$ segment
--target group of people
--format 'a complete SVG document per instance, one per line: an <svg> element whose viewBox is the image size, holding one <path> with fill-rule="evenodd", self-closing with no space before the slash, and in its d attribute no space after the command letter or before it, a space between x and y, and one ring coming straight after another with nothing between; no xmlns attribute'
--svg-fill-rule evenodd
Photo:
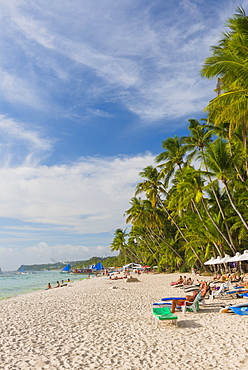
<svg viewBox="0 0 248 370"><path fill-rule="evenodd" d="M226 274L215 274L213 278L214 281L217 282L227 282L225 281L229 280L233 283L234 282L239 282L243 280L243 277L240 275L235 273L231 274L230 273Z"/></svg>
<svg viewBox="0 0 248 370"><path fill-rule="evenodd" d="M126 273L125 275L121 276L119 276L115 275L117 276L113 276L109 275L109 279L112 280L126 279L127 277Z"/></svg>
<svg viewBox="0 0 248 370"><path fill-rule="evenodd" d="M61 285L59 281L56 282L57 285L53 287L52 287L50 283L48 283L47 288L48 289L56 288L65 286L69 285L67 284L70 283L70 279L67 279L65 283L63 279L61 282Z"/></svg>
<svg viewBox="0 0 248 370"><path fill-rule="evenodd" d="M185 275L184 277L180 276L178 280L174 282L171 283L172 286L177 285L175 286L186 285L192 285L193 283L193 281L190 276L188 279Z"/></svg>

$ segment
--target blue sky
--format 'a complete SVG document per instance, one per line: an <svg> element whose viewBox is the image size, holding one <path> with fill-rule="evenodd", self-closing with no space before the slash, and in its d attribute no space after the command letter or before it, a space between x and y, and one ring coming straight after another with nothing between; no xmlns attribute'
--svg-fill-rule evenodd
<svg viewBox="0 0 248 370"><path fill-rule="evenodd" d="M224 22L236 12L236 7L242 5L248 12L248 1L224 0L165 0L59 0L0 0L1 30L0 79L0 265L3 270L17 269L21 264L41 263L85 259L95 256L104 257L111 254L109 248L115 229L126 227L124 213L127 209L141 170L148 165L153 164L154 156L161 152L161 142L170 136L187 134L188 118L204 118L203 109L214 96L215 81L202 79L199 72L205 58L210 55L210 46L216 44L224 30Z"/></svg>

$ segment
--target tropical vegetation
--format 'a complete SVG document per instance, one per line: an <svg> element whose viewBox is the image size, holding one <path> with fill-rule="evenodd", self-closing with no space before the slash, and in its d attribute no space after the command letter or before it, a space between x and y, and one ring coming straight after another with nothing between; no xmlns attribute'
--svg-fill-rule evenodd
<svg viewBox="0 0 248 370"><path fill-rule="evenodd" d="M206 106L207 118L201 120L189 119L188 135L181 137L176 136L168 138L162 142L163 151L156 157L156 165L147 166L140 173L141 180L137 185L130 203L130 207L125 213L126 221L129 226L125 230L117 229L111 246L112 251L119 251L119 262L135 262L153 266L159 266L162 271L186 270L194 267L202 270L206 269L204 262L213 256L228 254L232 255L248 248L248 163L247 140L248 93L248 18L243 8L238 8L238 13L227 21L228 30L216 46L212 46L212 55L206 59L201 71L203 77L217 78L217 96Z"/></svg>

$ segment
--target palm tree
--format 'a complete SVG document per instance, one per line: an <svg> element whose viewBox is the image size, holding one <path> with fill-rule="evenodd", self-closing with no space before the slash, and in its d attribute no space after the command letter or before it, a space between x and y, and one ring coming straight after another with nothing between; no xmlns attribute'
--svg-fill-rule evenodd
<svg viewBox="0 0 248 370"><path fill-rule="evenodd" d="M125 231L127 230L117 229L114 234L114 238L110 246L110 250L113 251L118 251L125 256L125 265L127 261L126 258L128 258L132 260L135 259L140 260L139 256L136 254L134 250L132 250L126 240L128 233Z"/></svg>
<svg viewBox="0 0 248 370"><path fill-rule="evenodd" d="M182 229L176 221L171 212L167 208L161 198L161 195L167 194L164 184L160 180L162 176L161 175L156 168L151 166L147 166L140 174L143 178L147 178L143 182L139 183L136 188L136 195L142 192L145 192L146 196L153 206L157 205L162 207L163 211L166 213L168 218L177 229L182 238L188 243L188 241ZM201 259L195 250L194 251L195 255L201 264L202 263ZM173 248L170 242L168 245L176 255L177 253ZM161 241L166 242L165 236ZM137 199L133 201L137 206ZM169 139L167 139L167 143L171 143ZM131 221L128 217L127 222ZM166 176L165 172L162 174ZM178 255L179 259L181 257ZM181 168L179 163L179 167ZM193 246L192 247L194 250Z"/></svg>
<svg viewBox="0 0 248 370"><path fill-rule="evenodd" d="M170 180L178 168L181 170L184 165L186 164L185 159L185 154L188 148L184 145L185 141L184 137L179 138L178 136L174 136L174 138L168 138L162 142L162 146L165 151L159 154L155 159L157 163L164 162L157 167L161 168L160 177L165 179L165 186L167 186Z"/></svg>
<svg viewBox="0 0 248 370"><path fill-rule="evenodd" d="M164 230L166 226L166 221L161 210L154 208L149 200L141 200L133 197L131 201L132 207L124 213L128 216L127 217L126 222L136 226L136 225L145 227L147 234L152 242L152 246L148 246L152 254L154 253L153 248L155 246L157 252L160 247L161 242L165 243L178 258L182 260L182 258L175 248L168 242Z"/></svg>
<svg viewBox="0 0 248 370"><path fill-rule="evenodd" d="M187 157L190 160L194 158L203 158L204 167L205 167L208 180L209 180L209 187L211 188L225 225L229 239L228 244L232 244L230 247L234 254L236 251L227 222L226 221L226 217L222 206L221 205L220 201L215 189L215 184L213 183L207 167L204 155L204 149L209 146L212 141L212 137L215 132L220 132L220 128L212 125L201 125L198 120L190 119L189 122L190 122L189 129L191 133L188 137L185 138L185 142L187 147L190 152ZM200 151L201 155L198 155Z"/></svg>
<svg viewBox="0 0 248 370"><path fill-rule="evenodd" d="M198 120L193 119L189 119L190 125L189 124L188 128L190 131L190 135L185 137L184 138L185 147L187 148L187 152L191 152L187 155L187 159L190 160L194 158L198 152L199 151L203 151L205 147L211 143L213 134L211 130L210 131L206 125L201 125Z"/></svg>
<svg viewBox="0 0 248 370"><path fill-rule="evenodd" d="M147 166L144 170L139 173L139 174L144 180L136 186L136 188L135 195L139 194L143 192L146 194L147 199L151 201L152 208L153 207L155 207L158 203L158 201L161 205L161 197L160 195L166 194L165 186L164 185L161 181L160 174L156 167L151 166Z"/></svg>
<svg viewBox="0 0 248 370"><path fill-rule="evenodd" d="M230 203L232 207L239 217L246 229L248 230L248 226L246 221L234 202L234 200L229 187L229 183L235 179L236 172L233 165L234 161L238 166L239 164L240 158L235 156L235 157L231 155L228 149L227 144L224 140L219 138L207 148L205 152L205 159L207 167L218 180L220 180L224 187Z"/></svg>
<svg viewBox="0 0 248 370"><path fill-rule="evenodd" d="M230 122L232 128L242 125L244 145L246 148L246 137L247 132L246 125L248 114L248 102L247 98L248 90L248 67L247 63L248 55L248 18L243 8L238 8L238 13L232 18L228 19L227 24L229 31L224 34L218 45L212 47L213 52L211 57L206 59L201 71L202 76L209 78L218 77L218 93L217 97L210 101L206 109L208 112L208 117L213 120L214 124L218 125L224 122Z"/></svg>
<svg viewBox="0 0 248 370"><path fill-rule="evenodd" d="M171 201L168 205L169 210L175 208L178 212L182 212L182 210L186 210L186 213L191 207L191 211L196 212L201 222L208 232L208 227L206 222L206 218L202 214L201 207L197 204L201 204L203 209L206 213L211 222L222 237L233 252L235 252L235 250L219 226L215 221L212 215L206 200L204 198L204 180L202 176L202 172L191 167L192 168L183 168L183 178L175 179L174 183L176 184L176 191Z"/></svg>

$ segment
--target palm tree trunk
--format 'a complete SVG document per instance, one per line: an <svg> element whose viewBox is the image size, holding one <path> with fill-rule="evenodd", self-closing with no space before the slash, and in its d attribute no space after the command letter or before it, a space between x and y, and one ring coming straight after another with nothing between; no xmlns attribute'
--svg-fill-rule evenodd
<svg viewBox="0 0 248 370"><path fill-rule="evenodd" d="M189 242L182 231L180 227L174 219L173 217L168 211L164 205L162 201L159 196L159 201L162 207L166 213L169 218L170 218L180 234L187 244L188 242L194 254L198 260L201 266L205 269L205 266L203 262L198 254L190 244Z"/></svg>
<svg viewBox="0 0 248 370"><path fill-rule="evenodd" d="M153 232L154 231L152 230L151 230L156 236L158 238L170 248L183 262L183 259L177 251L167 242L166 241L165 235L163 239L160 235L159 235Z"/></svg>
<svg viewBox="0 0 248 370"><path fill-rule="evenodd" d="M208 169L205 159L204 153L202 149L204 165L207 172L209 181L211 185L211 190L212 190L218 207L222 216L227 233L231 246L230 248L234 254L236 253L236 249L234 245L232 237L230 231L229 227L226 221L226 217L223 209L219 201L218 197L214 188L214 186L212 186L212 180L210 175Z"/></svg>
<svg viewBox="0 0 248 370"><path fill-rule="evenodd" d="M238 209L235 205L232 198L231 194L229 190L229 188L227 184L226 180L224 180L222 181L225 187L230 203L237 214L242 222L246 229L248 230L248 226L246 222Z"/></svg>
<svg viewBox="0 0 248 370"><path fill-rule="evenodd" d="M207 207L203 198L202 199L201 198L202 202L202 203L205 210L212 223L223 238L231 249L232 251L232 246L229 241L224 234L220 229L216 223L213 219L212 216L209 211Z"/></svg>
<svg viewBox="0 0 248 370"><path fill-rule="evenodd" d="M193 199L192 198L192 202L198 215L198 216L200 219L206 231L210 234L211 234L211 233L206 224L200 212ZM222 253L219 248L217 250L219 254L219 255L223 254L223 250Z"/></svg>

